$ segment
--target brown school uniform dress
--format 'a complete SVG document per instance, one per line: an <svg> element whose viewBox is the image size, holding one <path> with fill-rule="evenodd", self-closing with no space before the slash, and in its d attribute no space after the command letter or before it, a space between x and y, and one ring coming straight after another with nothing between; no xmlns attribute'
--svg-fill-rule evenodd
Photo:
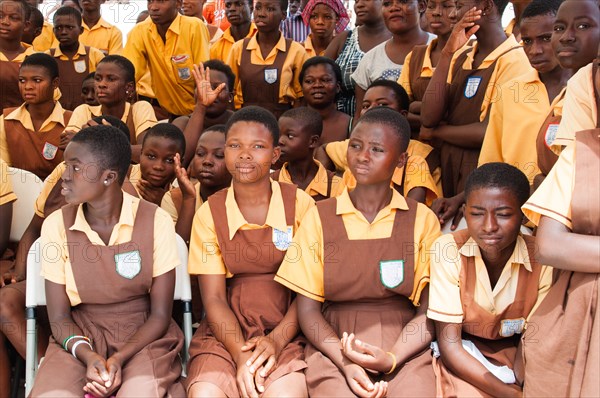
<svg viewBox="0 0 600 398"><path fill-rule="evenodd" d="M10 107L17 107L21 105L23 101L18 84L19 76L20 62L4 61L0 61L0 109L4 109Z"/></svg>
<svg viewBox="0 0 600 398"><path fill-rule="evenodd" d="M409 64L409 69L410 89L411 89L414 101L422 101L427 89L429 83L432 77L422 77L421 75L424 59L429 45L418 45L413 48Z"/></svg>
<svg viewBox="0 0 600 398"><path fill-rule="evenodd" d="M89 75L89 59L90 47L85 45L85 55L80 54L78 59L74 60L62 60L59 58L55 58L57 62L59 69L61 97L59 100L64 109L73 110L84 102L81 97L81 91L83 80ZM55 57L56 47L49 50L51 56Z"/></svg>
<svg viewBox="0 0 600 398"><path fill-rule="evenodd" d="M445 121L448 125L459 126L480 122L481 107L485 98L488 86L495 69L497 61L505 54L521 47L516 46L501 54L488 68L471 70L462 68L470 52L474 51L473 47L465 51L458 56L454 65L452 75L453 76L448 95L450 106ZM467 148L451 144L446 142L442 142L440 148L443 193L446 198L454 196L464 190L467 177L477 166L481 148Z"/></svg>
<svg viewBox="0 0 600 398"><path fill-rule="evenodd" d="M327 189L326 196L325 196L321 194L311 195L312 198L316 201L325 200L323 199L328 199L331 195L333 180L335 173L331 171L327 170ZM280 169L275 171L271 174L271 178L276 181L279 181L281 171Z"/></svg>
<svg viewBox="0 0 600 398"><path fill-rule="evenodd" d="M131 242L111 246L92 245L84 232L69 229L74 223L78 207L71 205L62 208L70 258L75 281L82 303L72 308L72 318L82 330L83 334L91 338L94 351L107 358L122 348L130 337L147 321L150 310L149 292L152 286L154 217L156 206L141 200L136 214ZM126 397L185 397L184 389L178 381L181 373L179 354L183 344L183 334L172 319L164 336L151 343L131 358L122 368L123 383L115 395ZM31 393L31 397L49 396L56 397L83 397L84 391L86 367L51 337L48 349L42 362ZM141 261L141 271L131 279L119 275L115 270L115 254L129 252L134 249L139 250ZM93 264L86 260L93 256L95 260Z"/></svg>
<svg viewBox="0 0 600 398"><path fill-rule="evenodd" d="M288 54L288 50L292 42L290 39L286 39L286 51L278 51L275 59L272 65L256 65L251 62L251 50L246 49L251 38L245 38L243 44L243 49L240 62L239 78L242 87L243 101L243 106L260 106L272 112L278 118L286 111L292 108L289 103L279 103L279 98L281 79L281 73L286 58ZM273 70L277 72L268 73ZM270 79L273 81L266 81Z"/></svg>
<svg viewBox="0 0 600 398"><path fill-rule="evenodd" d="M578 396L593 397L600 397L600 313L598 298L600 294L599 273L583 273L554 269L555 282L529 322L533 327L529 327L523 338L523 354L522 359L525 372L517 375L519 380L524 382L524 394L531 397L548 396L574 397ZM582 131L575 133L575 177L571 208L571 219L573 233L585 235L600 236L600 186L599 181L600 159L600 122L595 129ZM578 261L575 253L572 261ZM600 104L596 104L600 112Z"/></svg>
<svg viewBox="0 0 600 398"><path fill-rule="evenodd" d="M524 267L520 267L514 302L503 311L497 314L491 313L484 309L475 302L474 295L477 278L475 264L475 258L461 255L462 264L459 281L461 288L460 293L464 317L462 339L472 341L481 352L488 360L498 366L507 366L513 370L515 361L519 339L518 334L510 336L502 336L503 322L507 320L512 320L527 319L537 300L539 280L542 266L534 260L535 250L535 239L530 236L523 236L531 261L532 272L527 271ZM444 364L442 360L438 358L433 360L436 377L437 397L489 397L489 395L454 375ZM469 238L468 229L452 233L459 249L466 243Z"/></svg>
<svg viewBox="0 0 600 398"><path fill-rule="evenodd" d="M17 108L6 108L3 112L7 143L10 148L11 162L12 167L18 168L30 171L40 177L43 181L59 163L63 161L63 150L58 148L60 141L60 136L64 129L63 125L57 124L52 130L41 133L26 129L18 120L6 120L7 116ZM67 124L71 116L72 112L65 110L64 115L65 124Z"/></svg>
<svg viewBox="0 0 600 398"><path fill-rule="evenodd" d="M216 234L226 268L235 275L227 280L227 300L239 323L245 340L270 333L281 321L287 312L292 302L292 293L289 289L274 281L274 277L287 252L276 249L272 242L273 228L266 228L247 230L238 230L230 241L225 204L228 189L224 189L210 196L208 200L212 216L215 221ZM216 385L229 397L239 397L236 379L236 365L225 346L214 337L205 318L193 338L189 349L191 366L188 372L187 381L206 382ZM304 341L302 337L297 337L283 349L279 357L277 366L264 382L266 388L276 380L288 374L304 369L307 364L303 361ZM287 225L294 225L296 189L295 185L280 183ZM234 254L245 248L253 248L248 254L240 256Z"/></svg>
<svg viewBox="0 0 600 398"><path fill-rule="evenodd" d="M551 109L549 114L540 128L536 140L536 146L538 166L540 168L541 174L535 177L534 182L534 189L537 188L548 174L558 159L558 156L550 148L551 143L554 139L560 123L562 119L562 115L556 115L553 108ZM564 90L562 94L562 99L566 95L566 90Z"/></svg>
<svg viewBox="0 0 600 398"><path fill-rule="evenodd" d="M380 347L388 352L396 342L404 326L414 317L415 308L408 298L413 291L414 271L413 228L407 227L415 224L417 202L405 197L409 210L396 212L392 233L389 238L362 240L349 240L342 218L336 214L337 198L333 198L317 203L318 212L323 225L327 226L323 231L324 248L337 247L335 256L324 256L324 293L323 315L339 337L343 332L354 333L358 339ZM432 397L435 393L435 382L430 353L428 349L398 368L391 375L382 375L380 379L388 381L388 397ZM310 395L316 397L355 397L344 376L333 362L309 343L305 352L308 367L305 373ZM386 260L404 259L403 283L393 289L387 288L381 283L372 283L380 280L380 263L374 260L372 253L377 253L377 259Z"/></svg>

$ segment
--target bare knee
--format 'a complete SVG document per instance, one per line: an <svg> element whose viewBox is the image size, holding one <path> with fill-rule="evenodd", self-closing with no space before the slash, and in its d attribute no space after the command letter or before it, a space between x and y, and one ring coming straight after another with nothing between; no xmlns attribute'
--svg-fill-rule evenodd
<svg viewBox="0 0 600 398"><path fill-rule="evenodd" d="M227 398L226 394L218 387L212 383L204 382L196 382L189 388L188 393L188 397L193 398L197 397L200 398Z"/></svg>
<svg viewBox="0 0 600 398"><path fill-rule="evenodd" d="M305 376L303 371L299 371L288 374L273 382L263 394L261 398L307 398L308 394Z"/></svg>

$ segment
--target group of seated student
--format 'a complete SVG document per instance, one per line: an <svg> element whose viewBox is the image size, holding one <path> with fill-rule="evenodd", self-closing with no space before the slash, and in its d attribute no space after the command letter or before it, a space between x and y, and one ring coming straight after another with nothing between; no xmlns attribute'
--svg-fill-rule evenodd
<svg viewBox="0 0 600 398"><path fill-rule="evenodd" d="M0 396L8 396L18 374L15 360L26 355L25 281L28 251L41 238L41 276L45 281L47 306L38 309L37 372L30 397L379 397L600 396L600 171L600 2L596 0L514 0L515 19L505 28L500 22L509 0L356 0L356 28L347 32L348 12L340 0L293 1L287 20L288 0L223 0L229 28L208 27L201 12L202 1L148 0L148 17L133 28L123 49L121 33L100 17L101 0L65 1L53 13L53 27L39 20L37 0L0 0L0 218L5 226L0 229ZM181 264L175 235L186 241L196 329L182 370L183 337L179 311L173 304L175 269ZM15 205L13 169L25 169L44 181L32 215L19 242L8 241ZM307 36L301 43L288 38L293 23L305 23Z"/></svg>

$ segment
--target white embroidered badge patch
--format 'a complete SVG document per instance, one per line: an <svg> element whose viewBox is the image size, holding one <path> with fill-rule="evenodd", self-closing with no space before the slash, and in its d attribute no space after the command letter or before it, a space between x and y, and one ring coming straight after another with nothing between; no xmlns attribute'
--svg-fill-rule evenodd
<svg viewBox="0 0 600 398"><path fill-rule="evenodd" d="M477 92L482 79L481 77L469 77L466 84L464 92L464 96L469 99L474 97L475 96Z"/></svg>
<svg viewBox="0 0 600 398"><path fill-rule="evenodd" d="M525 323L525 318L520 318L518 319L506 319L501 321L501 326L500 335L503 337L509 337L515 334L521 334L523 331Z"/></svg>
<svg viewBox="0 0 600 398"><path fill-rule="evenodd" d="M293 235L293 226L287 226L285 230L280 230L276 228L272 228L273 233L272 234L272 241L277 249L283 251L287 250L292 241Z"/></svg>
<svg viewBox="0 0 600 398"><path fill-rule="evenodd" d="M140 252L137 250L116 254L114 256L116 266L116 270L118 274L128 279L132 279L140 273L141 269L141 259Z"/></svg>
<svg viewBox="0 0 600 398"><path fill-rule="evenodd" d="M393 289L399 286L404 280L404 260L389 260L387 261L380 261L380 275L381 283L387 288Z"/></svg>

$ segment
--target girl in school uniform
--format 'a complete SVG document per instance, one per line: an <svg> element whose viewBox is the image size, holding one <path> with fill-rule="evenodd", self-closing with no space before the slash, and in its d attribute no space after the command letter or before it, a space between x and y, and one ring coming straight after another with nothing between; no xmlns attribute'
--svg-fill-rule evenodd
<svg viewBox="0 0 600 398"><path fill-rule="evenodd" d="M435 322L437 341L433 344L437 397L455 397L522 396L522 389L515 377L514 370L519 337L525 328L527 319L544 298L550 288L552 276L551 268L540 265L535 259L536 249L535 238L521 235L519 231L523 218L521 207L529 196L529 181L519 169L504 163L488 163L473 171L467 182L465 214L467 229L441 236L431 248L439 255L432 257L431 266L430 301L427 316Z"/></svg>
<svg viewBox="0 0 600 398"><path fill-rule="evenodd" d="M200 208L194 218L190 246L189 273L198 276L206 316L191 342L187 382L188 396L194 397L281 396L306 397L306 384L303 371L306 367L303 357L303 340L298 337L297 307L291 291L273 280L274 275L285 256L293 235L304 215L315 204L309 195L290 184L275 182L270 179L270 168L279 158L280 150L277 146L279 131L277 121L269 111L256 107L246 107L236 112L228 121L225 146L225 163L233 178L231 187L213 194Z"/></svg>
<svg viewBox="0 0 600 398"><path fill-rule="evenodd" d="M600 181L598 171L600 167L600 122L595 129L574 132L575 140L565 148L546 179L523 207L525 215L537 225L538 259L555 267L555 282L537 311L529 321L537 327L527 331L523 337L523 372L520 379L524 381L524 392L526 396L600 396L600 385L597 378L600 373L600 312L598 308L598 298L600 290L600 257L598 249L600 242ZM596 94L600 93L600 72L596 69L593 82ZM600 111L599 101L596 96L596 112ZM600 56L594 63L600 64Z"/></svg>
<svg viewBox="0 0 600 398"><path fill-rule="evenodd" d="M96 397L121 396L181 396L185 393L178 381L182 370L179 355L183 342L183 335L171 317L176 267L179 263L173 225L168 214L149 203L124 193L121 188L131 161L131 152L128 140L115 127L102 125L85 128L71 140L65 152L66 170L62 177L62 193L69 204L48 216L42 227L42 248L55 247L54 253L42 257L42 274L46 281L47 306L50 323L55 325L47 352L38 372L31 393L31 397L80 397L86 393Z"/></svg>
<svg viewBox="0 0 600 398"><path fill-rule="evenodd" d="M423 205L402 196L390 186L393 173L406 162L410 128L405 118L397 112L385 107L368 111L353 130L348 149L348 164L358 183L352 192L345 191L338 197L321 201L307 213L294 240L296 255L288 255L274 279L298 293L297 297L300 326L309 343L305 352L307 364L306 377L310 396L321 397L397 397L434 396L435 382L429 348L432 326L426 319L425 312L428 303L429 247L439 235L439 225L434 214Z"/></svg>

